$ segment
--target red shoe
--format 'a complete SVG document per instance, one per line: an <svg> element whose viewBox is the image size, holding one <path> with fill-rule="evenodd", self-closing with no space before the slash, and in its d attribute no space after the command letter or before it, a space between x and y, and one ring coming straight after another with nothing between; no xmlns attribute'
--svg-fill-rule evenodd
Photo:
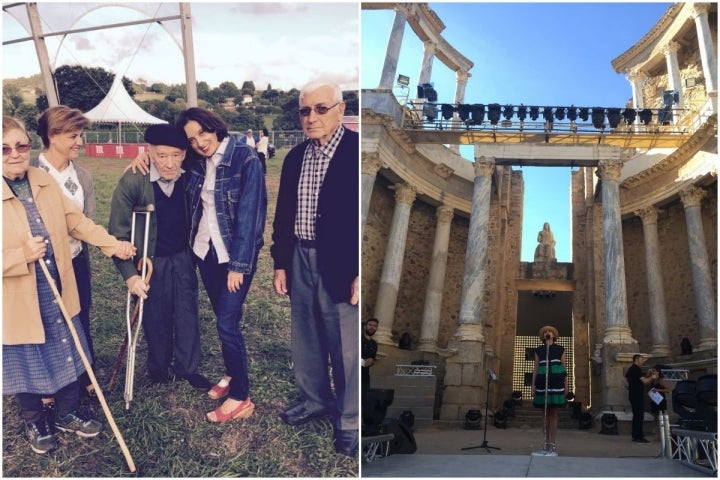
<svg viewBox="0 0 720 480"><path fill-rule="evenodd" d="M223 387L217 384L210 388L207 393L208 397L214 400L218 400L228 395L230 388L229 384Z"/></svg>
<svg viewBox="0 0 720 480"><path fill-rule="evenodd" d="M239 404L230 413L224 413L219 406L214 411L216 420L212 420L208 415L213 412L206 413L206 418L212 423L224 423L231 420L238 419L244 419L250 417L254 411L255 405L249 398Z"/></svg>

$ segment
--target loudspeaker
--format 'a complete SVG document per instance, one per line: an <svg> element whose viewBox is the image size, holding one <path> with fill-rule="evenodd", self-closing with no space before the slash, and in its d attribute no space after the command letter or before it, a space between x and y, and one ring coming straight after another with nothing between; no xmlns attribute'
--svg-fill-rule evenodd
<svg viewBox="0 0 720 480"><path fill-rule="evenodd" d="M585 413L580 414L579 421L579 429L588 429L592 428L593 421L592 418L591 414L587 412L583 412Z"/></svg>
<svg viewBox="0 0 720 480"><path fill-rule="evenodd" d="M496 411L493 418L493 423L496 428L506 429L507 427L507 416L501 411Z"/></svg>
<svg viewBox="0 0 720 480"><path fill-rule="evenodd" d="M387 413L387 408L393 403L394 397L394 389L369 389L367 392L367 398L363 397L362 402L362 415L363 423L367 425L381 425Z"/></svg>
<svg viewBox="0 0 720 480"><path fill-rule="evenodd" d="M598 433L604 434L618 435L618 429L617 418L615 414L607 413L601 417L601 431Z"/></svg>
<svg viewBox="0 0 720 480"><path fill-rule="evenodd" d="M412 431L405 425L395 420L387 419L384 424L386 433L390 434L394 434L394 439L389 442L388 454L412 454L416 452L417 446Z"/></svg>

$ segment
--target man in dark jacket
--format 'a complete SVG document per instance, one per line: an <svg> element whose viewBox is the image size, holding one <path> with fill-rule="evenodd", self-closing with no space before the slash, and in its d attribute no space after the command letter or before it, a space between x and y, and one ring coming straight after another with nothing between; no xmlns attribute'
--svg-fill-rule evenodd
<svg viewBox="0 0 720 480"><path fill-rule="evenodd" d="M190 218L185 189L186 180L181 167L188 143L185 133L168 123L149 127L145 133L145 139L150 145L150 175L139 175L126 170L113 193L108 231L120 239L133 241L137 248L138 256L133 260L115 262L131 293L145 299L143 325L148 351L147 367L152 381L158 383L169 382L168 371L174 358L173 368L175 375L186 380L194 387L205 392L211 387L210 382L197 372L201 358L198 306L198 287L194 264L189 246ZM153 266L150 287L143 282L136 267L138 259L144 255L151 259ZM130 239L133 209L153 204L154 210L150 215L138 214L134 240ZM143 252L145 221L149 221L149 235L147 252Z"/></svg>
<svg viewBox="0 0 720 480"><path fill-rule="evenodd" d="M647 443L648 441L644 436L643 429L645 394L645 386L649 384L652 380L649 376L644 376L641 368L645 361L645 357L640 354L635 354L633 357L633 363L628 369L626 375L629 399L632 409L632 441L639 443Z"/></svg>
<svg viewBox="0 0 720 480"><path fill-rule="evenodd" d="M301 123L308 140L293 148L285 159L282 170L273 230L271 253L275 264L274 287L277 293L290 296L292 325L292 355L296 382L305 400L281 414L283 419L289 425L299 425L330 414L334 419L334 444L337 452L349 456L358 455L359 326L358 302L359 298L359 134L343 128L342 121L345 108L340 87L324 81L315 81L303 88L299 100ZM328 357L332 367L334 391L331 387Z"/></svg>

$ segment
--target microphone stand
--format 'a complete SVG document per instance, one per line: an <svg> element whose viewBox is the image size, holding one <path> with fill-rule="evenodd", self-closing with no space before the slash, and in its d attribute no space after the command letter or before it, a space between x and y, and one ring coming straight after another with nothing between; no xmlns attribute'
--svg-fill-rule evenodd
<svg viewBox="0 0 720 480"><path fill-rule="evenodd" d="M480 445L468 447L461 448L461 450L467 450L479 448L484 448L488 453L492 453L489 449L502 450L498 447L490 446L487 440L487 425L488 413L489 395L490 383L492 379L493 375L489 373L487 381L486 398L485 413L484 430L483 443Z"/></svg>

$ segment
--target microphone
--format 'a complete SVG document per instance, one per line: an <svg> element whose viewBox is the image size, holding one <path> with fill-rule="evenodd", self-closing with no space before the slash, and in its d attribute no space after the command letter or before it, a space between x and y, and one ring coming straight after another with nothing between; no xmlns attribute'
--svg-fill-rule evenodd
<svg viewBox="0 0 720 480"><path fill-rule="evenodd" d="M546 333L545 335L545 339L548 340L550 340L551 336L550 333Z"/></svg>

